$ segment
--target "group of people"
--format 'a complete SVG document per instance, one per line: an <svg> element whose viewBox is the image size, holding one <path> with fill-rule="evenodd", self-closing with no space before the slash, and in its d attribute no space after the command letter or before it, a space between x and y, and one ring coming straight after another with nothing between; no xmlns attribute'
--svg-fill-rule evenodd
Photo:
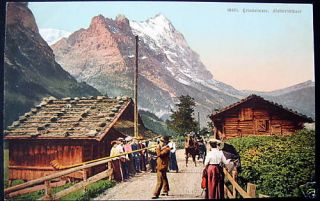
<svg viewBox="0 0 320 201"><path fill-rule="evenodd" d="M129 136L125 138L119 138L111 142L112 147L110 152L110 156L122 155L112 160L112 167L114 171L114 179L119 182L122 181L126 181L129 177L142 172L147 171L147 165L149 164L152 173L156 173L159 168L157 166L157 157L156 146L161 143L160 138L156 138L150 141L146 140L139 140L133 137ZM176 144L172 141L167 144L170 148L168 163L169 164L166 168L167 172L172 171L178 172L178 167L176 159ZM143 150L136 152L130 153L130 152L141 149L145 148L148 147L155 147L147 150ZM129 153L130 154L120 155L125 153Z"/></svg>
<svg viewBox="0 0 320 201"><path fill-rule="evenodd" d="M169 136L163 136L162 138L151 141L138 141L137 139L130 137L124 139L120 137L117 141L112 141L112 147L110 156L120 155L126 152L130 152L147 147L153 147L153 149L143 150L136 152L123 155L118 158L116 158L111 162L114 170L114 179L117 181L124 181L135 174L143 171L147 171L146 165L150 162L151 172L157 172L157 183L152 199L158 199L162 190L162 195L167 196L170 190L167 175L169 171L179 172L176 156L176 146L174 142L169 140ZM227 165L230 163L230 159L227 160L222 151L218 140L214 139L210 139L208 144L206 154L207 152L204 162L205 168L203 172L201 187L205 190L205 199L219 199L224 198L224 180L223 165Z"/></svg>
<svg viewBox="0 0 320 201"><path fill-rule="evenodd" d="M203 171L201 186L205 191L205 199L224 199L224 177L223 166L228 164L232 161L229 159L227 160L222 150L224 144L220 141L215 139L210 139L207 147L206 154L204 161L205 168ZM156 150L157 160L157 182L155 190L152 199L158 199L162 188L162 194L167 196L170 189L167 176L167 171L169 160L169 156L172 149L170 145L168 137L163 137L159 145Z"/></svg>
<svg viewBox="0 0 320 201"><path fill-rule="evenodd" d="M130 153L125 155L121 155L126 152L130 152L144 148L148 146L148 141L143 141L129 136L125 138L119 138L111 142L112 147L110 152L110 156L115 156L120 155L122 156L113 159L112 164L114 172L114 179L117 181L126 181L129 177L147 170L146 165L147 167L148 161L148 150L143 150L136 152Z"/></svg>

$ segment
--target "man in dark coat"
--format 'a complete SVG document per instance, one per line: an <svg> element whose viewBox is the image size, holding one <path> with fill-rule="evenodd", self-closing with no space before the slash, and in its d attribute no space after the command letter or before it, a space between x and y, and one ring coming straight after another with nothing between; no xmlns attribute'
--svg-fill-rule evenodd
<svg viewBox="0 0 320 201"><path fill-rule="evenodd" d="M169 185L167 177L167 172L169 161L169 153L171 149L168 145L169 139L169 137L167 136L163 136L160 141L160 143L158 147L156 148L157 160L157 183L153 198L152 196L152 199L156 199L159 198L160 193L163 186L163 191L162 195L166 195L168 196L169 189Z"/></svg>
<svg viewBox="0 0 320 201"><path fill-rule="evenodd" d="M134 164L136 173L141 173L140 162L140 153L138 152L134 152L133 155ZM139 148L139 144L138 146L137 139L135 138L133 138L133 143L131 144L132 150L133 151L138 150Z"/></svg>

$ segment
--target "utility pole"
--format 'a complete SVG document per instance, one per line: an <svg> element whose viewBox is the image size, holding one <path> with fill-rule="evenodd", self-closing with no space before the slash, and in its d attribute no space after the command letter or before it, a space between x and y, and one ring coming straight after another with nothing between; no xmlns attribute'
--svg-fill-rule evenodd
<svg viewBox="0 0 320 201"><path fill-rule="evenodd" d="M135 64L136 66L134 76L134 137L139 138L138 129L138 39L139 41L138 36L135 36L136 46Z"/></svg>
<svg viewBox="0 0 320 201"><path fill-rule="evenodd" d="M200 135L200 113L198 110L198 129L199 131L198 131Z"/></svg>

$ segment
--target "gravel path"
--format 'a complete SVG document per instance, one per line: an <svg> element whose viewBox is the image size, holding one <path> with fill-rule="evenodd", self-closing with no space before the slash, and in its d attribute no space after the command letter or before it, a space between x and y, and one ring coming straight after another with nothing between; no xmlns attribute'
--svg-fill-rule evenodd
<svg viewBox="0 0 320 201"><path fill-rule="evenodd" d="M204 167L201 158L197 163L197 167L195 167L190 156L189 160L188 167L185 166L184 150L177 150L177 158L179 169L179 173L171 172L167 173L170 187L169 196L160 196L158 200L171 200L194 199L204 199L204 192L201 196L202 190L200 187L202 171ZM93 200L150 200L153 195L154 190L156 185L156 173L146 172L139 174L125 182L117 183L117 185L107 190L95 199Z"/></svg>

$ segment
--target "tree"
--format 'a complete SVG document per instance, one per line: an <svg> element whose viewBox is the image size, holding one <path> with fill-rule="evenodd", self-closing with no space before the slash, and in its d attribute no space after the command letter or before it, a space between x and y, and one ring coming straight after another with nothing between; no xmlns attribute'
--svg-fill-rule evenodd
<svg viewBox="0 0 320 201"><path fill-rule="evenodd" d="M171 110L172 114L170 115L170 119L166 121L167 124L169 128L173 130L180 135L182 135L187 132L196 131L197 129L198 124L193 117L194 113L195 102L193 98L189 96L190 95L184 96L183 95L179 97L179 101L176 105L177 110L175 111Z"/></svg>
<svg viewBox="0 0 320 201"><path fill-rule="evenodd" d="M207 127L202 128L199 132L200 137L201 136L205 136L205 137L209 134L211 133Z"/></svg>

